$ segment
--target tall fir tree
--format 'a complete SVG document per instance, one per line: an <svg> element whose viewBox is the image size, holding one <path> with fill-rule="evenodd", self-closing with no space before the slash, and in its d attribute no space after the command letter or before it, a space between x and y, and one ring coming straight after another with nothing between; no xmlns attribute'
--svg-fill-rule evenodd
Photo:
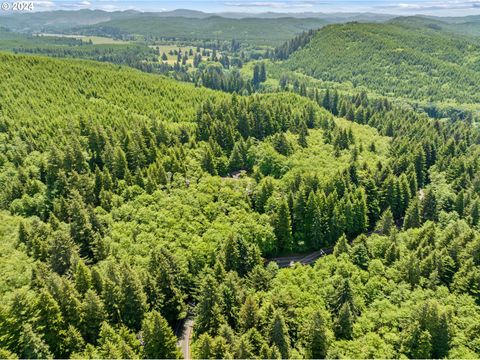
<svg viewBox="0 0 480 360"><path fill-rule="evenodd" d="M167 321L156 311L153 311L146 314L143 320L141 330L142 328L142 336L144 343L144 347L143 347L145 358L156 359L180 359L180 354L176 345L176 338Z"/></svg>
<svg viewBox="0 0 480 360"><path fill-rule="evenodd" d="M281 199L273 216L273 226L275 234L277 241L277 249L279 253L289 252L292 248L292 238L289 207L286 199Z"/></svg>
<svg viewBox="0 0 480 360"><path fill-rule="evenodd" d="M437 220L438 216L437 201L436 195L433 189L432 188L425 190L425 192L424 197L422 201L421 212L421 216L423 221L431 220L433 221Z"/></svg>
<svg viewBox="0 0 480 360"><path fill-rule="evenodd" d="M403 225L403 229L406 230L412 228L416 228L420 227L421 223L420 212L419 202L417 199L413 199L410 203L410 204L406 211Z"/></svg>
<svg viewBox="0 0 480 360"><path fill-rule="evenodd" d="M337 339L341 339L348 340L352 339L353 333L353 324L354 320L350 304L347 302L342 305L335 321L334 327L335 335Z"/></svg>
<svg viewBox="0 0 480 360"><path fill-rule="evenodd" d="M305 343L307 358L316 359L323 359L327 357L328 345L328 338L327 338L325 322L322 315L319 311L315 311L310 318L306 332Z"/></svg>
<svg viewBox="0 0 480 360"><path fill-rule="evenodd" d="M276 346L279 350L282 359L288 359L290 354L290 339L288 333L288 329L285 323L284 318L278 310L273 315L273 317L270 326L269 332L270 344Z"/></svg>
<svg viewBox="0 0 480 360"><path fill-rule="evenodd" d="M216 335L220 327L225 321L221 311L222 307L222 298L219 289L218 283L211 274L207 274L203 280L200 289L194 328L197 334L210 333L208 334Z"/></svg>
<svg viewBox="0 0 480 360"><path fill-rule="evenodd" d="M106 318L106 314L105 312L103 303L96 293L92 290L88 290L85 294L81 309L81 330L82 334L86 341L95 344L100 331L101 325Z"/></svg>
<svg viewBox="0 0 480 360"><path fill-rule="evenodd" d="M120 312L123 322L129 327L137 331L140 329L144 314L147 309L146 295L144 293L142 284L138 276L130 266L125 264L122 270L123 273L121 285L122 296L121 294Z"/></svg>

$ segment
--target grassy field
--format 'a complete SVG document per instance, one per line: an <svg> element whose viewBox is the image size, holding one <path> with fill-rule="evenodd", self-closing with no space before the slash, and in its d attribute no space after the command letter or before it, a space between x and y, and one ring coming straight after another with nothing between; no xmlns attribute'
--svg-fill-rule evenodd
<svg viewBox="0 0 480 360"><path fill-rule="evenodd" d="M60 34L43 33L36 34L36 36L55 37L62 37L73 38L81 40L87 43L91 41L93 45L98 45L119 44L125 44L130 43L129 41L119 40L107 37L97 36L72 35Z"/></svg>

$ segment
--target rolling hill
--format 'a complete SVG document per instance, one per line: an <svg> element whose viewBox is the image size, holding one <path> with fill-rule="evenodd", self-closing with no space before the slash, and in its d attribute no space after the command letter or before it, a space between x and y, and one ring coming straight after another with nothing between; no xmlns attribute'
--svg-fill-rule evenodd
<svg viewBox="0 0 480 360"><path fill-rule="evenodd" d="M407 26L403 24L371 24L349 23L340 25L329 25L319 30L307 45L291 55L284 65L289 69L299 71L319 79L340 82L350 82L355 86L365 85L368 89L383 95L403 97L423 101L430 101L474 103L479 101L478 84L480 80L480 47L478 41L462 36L425 27L419 30L417 26Z"/></svg>
<svg viewBox="0 0 480 360"><path fill-rule="evenodd" d="M9 14L0 16L0 22L1 26L17 32L33 32L48 31L52 32L65 30L75 26L90 25L115 19L133 16L139 12L134 11L112 12L108 12L100 10L94 10L84 9L86 10L70 11L63 10L44 12L20 13Z"/></svg>
<svg viewBox="0 0 480 360"><path fill-rule="evenodd" d="M418 16L407 16L405 17L399 17L389 20L388 23L407 26L407 27L421 29L431 29L460 35L464 35L474 37L480 35L480 16L450 17L444 17L440 18L436 17Z"/></svg>
<svg viewBox="0 0 480 360"><path fill-rule="evenodd" d="M82 60L0 53L0 304L0 358L180 358L173 329L179 329L187 317L193 358L309 359L314 358L479 358L480 349L478 281L480 277L479 129L470 122L435 120L407 106L398 107L387 99L370 98L367 94L316 93L312 99L285 91L244 96L205 89L125 67ZM421 44L430 37L406 36L402 27L388 24L385 36L376 35L369 24L350 34L344 25L345 37L330 37L331 42L341 39L351 52L343 66L352 66L359 50L352 43L368 44L366 51L386 57L400 46L398 38L402 33L403 48L416 48L414 60L431 51L437 62L473 72L475 64L465 63L476 49L471 42L457 44L439 36L436 42ZM302 252L323 253L313 266L294 265L281 270L273 259ZM405 68L398 62L387 71ZM319 39L315 37L296 57Z"/></svg>
<svg viewBox="0 0 480 360"><path fill-rule="evenodd" d="M326 20L313 18L305 19L288 18L266 19L247 18L243 19L228 19L218 16L213 16L206 18L164 17L148 14L142 14L133 18L113 20L94 25L72 29L71 32L89 35L112 36L141 35L151 38L162 38L176 40L221 40L230 41L234 39L254 45L277 45L304 31L318 28L326 24Z"/></svg>

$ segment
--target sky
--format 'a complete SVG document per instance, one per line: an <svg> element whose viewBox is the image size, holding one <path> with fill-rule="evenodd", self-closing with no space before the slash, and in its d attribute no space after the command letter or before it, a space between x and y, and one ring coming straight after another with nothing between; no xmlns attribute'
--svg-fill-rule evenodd
<svg viewBox="0 0 480 360"><path fill-rule="evenodd" d="M164 0L57 0L38 0L33 2L35 11L55 10L92 9L98 9L110 11L134 9L140 11L167 11L177 9L189 9L207 12L246 12L250 13L273 12L278 12L282 13L291 12L299 13L304 12L323 12L327 13L338 12L369 12L407 15L420 14L442 16L459 16L480 14L480 0L379 0Z"/></svg>

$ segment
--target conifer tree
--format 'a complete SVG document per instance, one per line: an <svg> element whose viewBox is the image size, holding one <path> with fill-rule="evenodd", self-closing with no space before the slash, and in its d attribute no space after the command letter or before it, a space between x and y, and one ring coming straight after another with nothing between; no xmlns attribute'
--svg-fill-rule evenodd
<svg viewBox="0 0 480 360"><path fill-rule="evenodd" d="M340 310L345 303L348 303L353 310L353 295L349 279L344 277L341 282L336 289L334 297L333 308L334 312L338 314Z"/></svg>
<svg viewBox="0 0 480 360"><path fill-rule="evenodd" d="M479 224L480 216L480 205L478 199L476 199L473 203L470 210L470 220L471 224L475 226Z"/></svg>
<svg viewBox="0 0 480 360"><path fill-rule="evenodd" d="M101 326L106 317L104 306L101 300L98 296L94 291L90 289L85 294L81 309L81 326L82 334L86 341L90 343L95 343L99 334Z"/></svg>
<svg viewBox="0 0 480 360"><path fill-rule="evenodd" d="M261 82L260 75L260 68L258 64L255 64L253 71L252 85L255 87L257 87L260 83Z"/></svg>
<svg viewBox="0 0 480 360"><path fill-rule="evenodd" d="M185 311L185 307L184 300L185 296L180 287L181 279L182 281L181 273L177 265L178 261L167 249L162 248L152 252L149 263L148 270L149 274L148 279L148 302L153 309L158 310L172 326L178 320Z"/></svg>
<svg viewBox="0 0 480 360"><path fill-rule="evenodd" d="M260 66L259 77L259 81L261 82L265 82L267 79L266 69L265 64L263 61Z"/></svg>
<svg viewBox="0 0 480 360"><path fill-rule="evenodd" d="M231 173L238 170L244 169L246 164L240 147L240 143L237 142L234 147L230 156L229 161L229 170Z"/></svg>
<svg viewBox="0 0 480 360"><path fill-rule="evenodd" d="M293 214L292 229L294 229L294 233L293 235L295 239L295 243L297 244L305 240L305 215L306 201L303 187L302 189L301 187L297 192L294 199L293 210Z"/></svg>
<svg viewBox="0 0 480 360"><path fill-rule="evenodd" d="M245 336L241 336L238 342L235 350L234 357L236 359L249 359L254 358L252 351L252 347L248 340Z"/></svg>
<svg viewBox="0 0 480 360"><path fill-rule="evenodd" d="M424 222L425 221L430 220L434 221L437 220L437 201L435 193L433 189L429 189L425 191L425 195L422 201L421 215Z"/></svg>
<svg viewBox="0 0 480 360"><path fill-rule="evenodd" d="M400 216L404 214L408 207L411 198L410 187L407 176L406 176L404 172L400 177L399 180L399 192L400 200L399 198L400 206Z"/></svg>
<svg viewBox="0 0 480 360"><path fill-rule="evenodd" d="M138 276L128 265L124 265L122 271L123 273L121 287L122 294L120 306L120 312L123 322L129 327L135 330L139 330L140 329L144 314L147 309L146 297L142 285Z"/></svg>
<svg viewBox="0 0 480 360"><path fill-rule="evenodd" d="M461 218L462 217L464 216L465 204L465 196L463 191L460 191L457 195L455 203L455 209Z"/></svg>
<svg viewBox="0 0 480 360"><path fill-rule="evenodd" d="M216 335L220 327L225 321L221 312L222 306L221 299L221 295L219 291L219 287L217 281L209 274L202 280L197 308L197 315L195 321L195 330L197 334L210 333L208 334Z"/></svg>
<svg viewBox="0 0 480 360"><path fill-rule="evenodd" d="M337 90L335 90L333 96L331 105L331 109L330 109L333 114L333 115L337 116L339 111L338 107L339 105L339 95Z"/></svg>
<svg viewBox="0 0 480 360"><path fill-rule="evenodd" d="M307 354L307 358L316 359L322 359L326 358L327 354L328 346L328 339L326 333L325 321L319 311L315 311L312 315L307 328L306 335L305 345Z"/></svg>
<svg viewBox="0 0 480 360"><path fill-rule="evenodd" d="M169 326L167 321L156 311L153 311L146 314L142 324L142 333L144 344L144 354L146 358L157 359L176 359L180 358L180 355L176 345L176 339L171 328Z"/></svg>
<svg viewBox="0 0 480 360"><path fill-rule="evenodd" d="M273 225L275 234L277 241L277 249L279 253L283 253L292 249L292 237L290 219L291 219L288 205L286 199L282 199L278 205L275 213L273 219Z"/></svg>
<svg viewBox="0 0 480 360"><path fill-rule="evenodd" d="M288 156L291 152L291 147L284 133L283 132L279 134L277 134L274 138L274 146L276 151L283 155Z"/></svg>
<svg viewBox="0 0 480 360"><path fill-rule="evenodd" d="M315 238L316 234L315 233L318 211L317 197L313 191L311 191L308 197L305 209L304 221L305 237L305 246L310 249L314 249Z"/></svg>
<svg viewBox="0 0 480 360"><path fill-rule="evenodd" d="M79 330L73 326L69 325L64 334L61 344L61 354L58 358L69 358L72 353L78 353L82 351L85 347L85 342Z"/></svg>
<svg viewBox="0 0 480 360"><path fill-rule="evenodd" d="M285 323L284 317L280 313L279 311L276 311L273 316L269 331L270 342L272 346L276 346L281 354L282 359L288 359L290 352L290 339L288 333L288 329Z"/></svg>
<svg viewBox="0 0 480 360"><path fill-rule="evenodd" d="M415 228L420 227L421 223L420 213L419 202L417 199L413 199L407 209L405 216L403 225L403 229L406 230L411 228Z"/></svg>
<svg viewBox="0 0 480 360"><path fill-rule="evenodd" d="M380 219L377 225L377 229L381 234L385 235L389 235L391 231L394 226L394 221L392 212L389 207L387 210L385 210Z"/></svg>
<svg viewBox="0 0 480 360"><path fill-rule="evenodd" d="M239 316L240 318L240 325L244 332L257 327L259 321L258 306L253 296L247 296L247 297L244 303L241 307Z"/></svg>
<svg viewBox="0 0 480 360"><path fill-rule="evenodd" d="M36 330L41 332L43 335L43 339L55 357L60 357L61 355L62 330L64 326L64 322L59 305L47 290L43 290L40 294L36 305L38 309L38 317L36 323Z"/></svg>
<svg viewBox="0 0 480 360"><path fill-rule="evenodd" d="M431 353L432 349L431 342L431 337L430 333L426 330L422 330L417 322L407 332L403 345L404 349L403 351L408 354L410 358L420 359L424 359L431 358Z"/></svg>
<svg viewBox="0 0 480 360"><path fill-rule="evenodd" d="M342 254L346 254L349 255L350 251L350 246L346 237L344 233L337 241L336 245L335 245L333 254L337 257L338 257Z"/></svg>
<svg viewBox="0 0 480 360"><path fill-rule="evenodd" d="M354 109L353 106L350 106L347 111L345 117L346 119L350 121L354 121L355 117Z"/></svg>
<svg viewBox="0 0 480 360"><path fill-rule="evenodd" d="M114 152L113 161L113 175L116 179L120 179L120 180L125 178L128 171L128 167L127 158L124 151L120 147L116 147Z"/></svg>
<svg viewBox="0 0 480 360"><path fill-rule="evenodd" d="M300 126L298 141L298 143L301 147L305 148L308 147L307 137L308 135L308 130L306 125L305 122L302 122Z"/></svg>
<svg viewBox="0 0 480 360"><path fill-rule="evenodd" d="M353 241L353 245L351 249L350 256L354 264L365 270L368 268L369 260L370 262L370 257L366 243L366 239L365 235L361 235Z"/></svg>
<svg viewBox="0 0 480 360"><path fill-rule="evenodd" d="M212 337L208 334L204 333L199 336L199 337L196 343L195 352L196 358L201 359L210 359L214 358L214 341Z"/></svg>
<svg viewBox="0 0 480 360"><path fill-rule="evenodd" d="M91 274L89 269L82 260L78 260L76 268L74 274L75 287L80 294L85 294L87 290L91 287Z"/></svg>
<svg viewBox="0 0 480 360"><path fill-rule="evenodd" d="M442 358L448 355L448 353L450 346L451 335L447 315L445 312L440 310L439 305L435 300L422 305L418 314L419 318L420 329L429 331L431 337L432 355L433 358Z"/></svg>
<svg viewBox="0 0 480 360"><path fill-rule="evenodd" d="M418 147L414 155L414 161L415 169L417 177L417 183L419 188L422 188L425 184L425 169L426 165L425 161L425 153L422 147Z"/></svg>
<svg viewBox="0 0 480 360"><path fill-rule="evenodd" d="M229 347L230 347L225 338L221 336L217 336L214 341L213 344L212 350L213 356L213 358L217 359L232 358L232 357L229 353Z"/></svg>
<svg viewBox="0 0 480 360"><path fill-rule="evenodd" d="M364 179L362 179L362 184L365 190L366 198L367 212L369 228L373 228L377 221L380 215L380 211L379 192L374 180L371 176L368 176Z"/></svg>
<svg viewBox="0 0 480 360"><path fill-rule="evenodd" d="M392 242L385 253L385 261L387 265L390 265L400 258L400 252L395 242Z"/></svg>
<svg viewBox="0 0 480 360"><path fill-rule="evenodd" d="M77 248L70 235L67 231L62 229L57 231L53 234L53 238L48 251L49 253L49 262L51 269L60 275L62 275L70 269L71 265L72 258L77 252Z"/></svg>
<svg viewBox="0 0 480 360"><path fill-rule="evenodd" d="M210 146L208 146L205 151L203 157L202 162L202 166L205 171L212 175L216 175L217 173L216 167L215 164L214 156Z"/></svg>
<svg viewBox="0 0 480 360"><path fill-rule="evenodd" d="M103 322L99 336L97 349L98 353L93 357L104 358L138 358L140 350L140 343L133 333L129 332L125 327L122 327L115 329L106 322ZM84 354L81 358L85 358Z"/></svg>
<svg viewBox="0 0 480 360"><path fill-rule="evenodd" d="M354 322L350 304L346 301L341 307L334 325L335 335L337 339L343 339L348 340L352 339L353 331L353 322Z"/></svg>
<svg viewBox="0 0 480 360"><path fill-rule="evenodd" d="M322 105L325 109L330 110L331 106L330 92L328 88L323 99Z"/></svg>
<svg viewBox="0 0 480 360"><path fill-rule="evenodd" d="M236 272L231 271L227 275L220 286L220 292L222 297L221 301L222 307L222 313L224 316L227 323L233 328L238 328L239 316L239 311L241 304L243 295L241 287L239 286L240 280L239 276Z"/></svg>
<svg viewBox="0 0 480 360"><path fill-rule="evenodd" d="M80 195L77 191L72 192L72 197L70 201L70 208L69 212L70 216L70 233L73 240L80 246L81 254L88 257L92 257L93 253L92 244L94 233L86 207Z"/></svg>
<svg viewBox="0 0 480 360"><path fill-rule="evenodd" d="M32 327L29 323L23 325L22 333L19 340L19 354L21 358L28 359L49 359L53 358L48 346L43 339L39 334L35 333Z"/></svg>

